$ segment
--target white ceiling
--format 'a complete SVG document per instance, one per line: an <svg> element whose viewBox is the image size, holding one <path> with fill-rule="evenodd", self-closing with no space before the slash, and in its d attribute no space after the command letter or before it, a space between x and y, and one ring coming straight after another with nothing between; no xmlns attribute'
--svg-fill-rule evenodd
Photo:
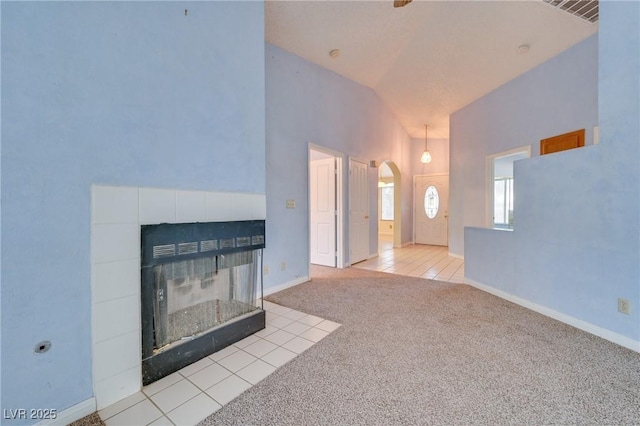
<svg viewBox="0 0 640 426"><path fill-rule="evenodd" d="M540 0L482 1L444 1L416 0L402 8L393 8L393 0L351 1L332 0L318 1L266 1L266 38L268 42L373 89L394 114L413 138L424 138L424 124L429 124L429 138L448 138L450 114L598 31L597 25L550 6ZM331 49L340 49L340 55L335 59L328 56ZM521 53L517 47L524 44L531 46L527 53Z"/></svg>

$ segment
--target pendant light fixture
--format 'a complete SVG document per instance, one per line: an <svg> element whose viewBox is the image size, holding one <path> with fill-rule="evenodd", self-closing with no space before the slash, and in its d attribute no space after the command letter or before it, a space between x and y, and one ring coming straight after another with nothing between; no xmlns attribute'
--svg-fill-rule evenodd
<svg viewBox="0 0 640 426"><path fill-rule="evenodd" d="M420 161L425 164L431 162L432 159L430 154L427 148L427 131L428 125L425 124L425 147L424 151L421 156Z"/></svg>

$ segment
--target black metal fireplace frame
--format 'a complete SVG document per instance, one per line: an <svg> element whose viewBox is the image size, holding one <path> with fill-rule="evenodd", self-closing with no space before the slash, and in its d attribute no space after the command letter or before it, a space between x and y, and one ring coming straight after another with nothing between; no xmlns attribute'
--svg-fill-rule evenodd
<svg viewBox="0 0 640 426"><path fill-rule="evenodd" d="M262 250L265 246L265 221L261 220L242 221L147 225L141 226L141 315L142 337L142 378L143 386L149 384L184 367L224 348L256 332L265 328L265 311L261 308L167 349L154 353L154 300L155 296L153 269L156 265L254 250ZM161 253L157 247L167 248ZM260 281L262 295L262 279Z"/></svg>

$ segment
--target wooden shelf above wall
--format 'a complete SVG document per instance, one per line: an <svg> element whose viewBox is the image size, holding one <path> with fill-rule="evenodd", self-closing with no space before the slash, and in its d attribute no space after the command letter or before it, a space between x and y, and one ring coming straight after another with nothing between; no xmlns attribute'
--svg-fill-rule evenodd
<svg viewBox="0 0 640 426"><path fill-rule="evenodd" d="M585 146L585 129L575 131L552 137L540 140L540 155L544 155Z"/></svg>

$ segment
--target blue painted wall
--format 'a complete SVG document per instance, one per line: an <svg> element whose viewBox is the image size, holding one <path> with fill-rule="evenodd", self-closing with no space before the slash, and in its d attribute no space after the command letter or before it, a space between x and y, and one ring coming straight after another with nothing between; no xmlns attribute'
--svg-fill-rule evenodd
<svg viewBox="0 0 640 426"><path fill-rule="evenodd" d="M411 230L411 140L395 118L372 90L272 45L266 46L267 138L267 231L269 243L265 253L265 264L270 265L270 271L264 280L267 288L284 284L308 275L309 258L308 211L308 143L344 153L345 180L343 203L347 206L348 156L361 161L378 160L393 160L402 172L402 220L403 242L409 241ZM377 254L377 169L369 168L371 226L369 250L371 254ZM297 209L286 209L287 199L296 199ZM348 243L348 222L343 236ZM284 261L288 266L283 272L279 264Z"/></svg>
<svg viewBox="0 0 640 426"><path fill-rule="evenodd" d="M532 156L538 155L540 139L579 129L586 128L586 144L593 144L593 127L598 125L597 99L598 69L597 36L593 36L513 80L450 116L450 166L451 170L450 235L449 247L451 252L462 255L464 251L464 226L487 226L487 220L485 212L486 200L485 160L487 156L527 145L531 147ZM516 212L515 222L519 220L520 212Z"/></svg>
<svg viewBox="0 0 640 426"><path fill-rule="evenodd" d="M93 183L236 192L265 193L264 5L260 2L2 2L2 273L2 408L67 408L91 397L90 190ZM33 355L34 344L50 339L53 348L45 355Z"/></svg>
<svg viewBox="0 0 640 426"><path fill-rule="evenodd" d="M534 71L540 73L538 85L527 88L525 83L532 77L529 73L452 116L451 144L457 148L452 153L452 165L459 177L465 174L459 169L469 157L455 157L463 146L471 146L470 131L475 131L476 141L487 145L489 139L502 138L515 115L528 114L528 119L552 135L562 131L551 131L554 124L565 120L575 128L589 127L594 117L592 103L580 97L568 105L566 94L560 91L537 111L529 110L518 101L548 90L544 78L550 83L561 77L570 75L581 84L579 92L592 92L597 89L600 141L598 145L519 161L515 165L515 230L511 232L474 228L465 228L465 277L582 322L605 337L640 350L640 151L639 64L640 4L636 2L606 2L600 2L599 39L589 39ZM597 41L598 74L587 61L575 63L570 74L554 67L582 50L595 60L594 46ZM466 208L466 201L482 190L478 186L458 189L464 194L459 201ZM627 298L631 303L631 315L617 312L618 297ZM530 131L524 122L518 127L528 139L539 140L539 132ZM558 116L548 128L544 112L547 108ZM496 114L495 106L510 106L511 111ZM582 114L583 126L574 125ZM465 219L462 225L477 225Z"/></svg>
<svg viewBox="0 0 640 426"><path fill-rule="evenodd" d="M604 260L602 267L605 272L610 264L614 269L616 274L607 276L598 289L607 294L606 303L607 313L606 324L640 343L640 2L604 1L599 4L600 16L599 52L599 114L602 157L598 159L601 163L602 179L597 182L598 189L604 189L606 210L602 215L598 230L606 237L597 245L604 251L598 261ZM626 316L615 312L616 297L627 297L631 303L631 316Z"/></svg>
<svg viewBox="0 0 640 426"><path fill-rule="evenodd" d="M2 407L2 388L1 383L2 361L2 328L1 324L2 312L2 273L1 275L2 267L2 245L1 241L2 227L1 229L2 219L2 164L0 159L0 410ZM0 83L0 129L2 126L2 86ZM0 158L1 160L2 148L2 132L0 131ZM2 3L0 3L0 24L2 21ZM0 46L2 46L2 32L0 27ZM2 78L2 67L0 63L0 82Z"/></svg>

